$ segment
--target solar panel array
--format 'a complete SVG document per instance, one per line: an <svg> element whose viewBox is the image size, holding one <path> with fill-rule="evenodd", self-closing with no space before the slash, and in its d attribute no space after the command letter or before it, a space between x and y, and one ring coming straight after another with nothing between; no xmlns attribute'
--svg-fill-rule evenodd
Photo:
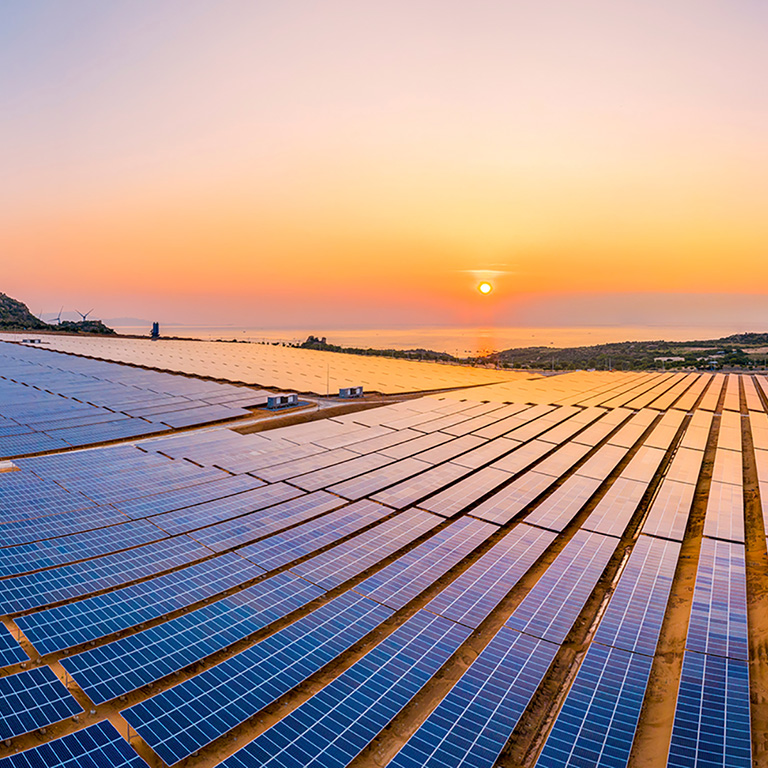
<svg viewBox="0 0 768 768"><path fill-rule="evenodd" d="M0 459L152 434L173 428L202 424L250 415L244 407L266 404L267 392L220 383L197 381L174 374L143 370L0 342Z"/></svg>
<svg viewBox="0 0 768 768"><path fill-rule="evenodd" d="M540 766L627 766L660 653L677 658L681 679L669 750L669 765L745 765L751 761L747 543L743 499L752 477L744 468L743 425L753 432L758 486L768 483L768 415L762 410L763 382L720 375L583 373L471 388L248 435L217 428L146 439L131 444L18 459L0 478L0 702L3 707L0 766L145 766L130 742L138 740L167 766L193 757L227 766L344 766L377 752L396 768L459 765L491 768L503 750L531 737L531 722L546 722L531 760ZM685 650L658 646L685 547L699 552L693 593L688 595L689 617ZM104 705L131 726L120 734L104 718ZM71 719L93 707L86 724Z"/></svg>

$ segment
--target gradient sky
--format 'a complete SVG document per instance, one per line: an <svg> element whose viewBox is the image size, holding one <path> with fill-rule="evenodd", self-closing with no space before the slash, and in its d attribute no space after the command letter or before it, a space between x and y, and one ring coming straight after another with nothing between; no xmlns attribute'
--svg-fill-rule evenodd
<svg viewBox="0 0 768 768"><path fill-rule="evenodd" d="M764 0L508 0L299 1L206 0L0 0L0 290L28 302L34 311L96 307L96 317L129 315L169 321L300 327L410 324L627 323L768 322L768 7ZM481 276L494 273L495 292L485 300L473 289Z"/></svg>

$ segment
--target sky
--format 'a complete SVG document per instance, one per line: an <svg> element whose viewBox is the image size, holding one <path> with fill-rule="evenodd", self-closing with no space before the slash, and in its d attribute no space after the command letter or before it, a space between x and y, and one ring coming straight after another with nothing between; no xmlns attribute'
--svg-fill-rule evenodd
<svg viewBox="0 0 768 768"><path fill-rule="evenodd" d="M386 327L398 325L748 324L761 331L768 323L768 5L762 0L465 0L324 0L0 0L0 290L46 312L94 307L96 317L147 317L167 322L278 327ZM495 287L485 298L475 288L485 278Z"/></svg>

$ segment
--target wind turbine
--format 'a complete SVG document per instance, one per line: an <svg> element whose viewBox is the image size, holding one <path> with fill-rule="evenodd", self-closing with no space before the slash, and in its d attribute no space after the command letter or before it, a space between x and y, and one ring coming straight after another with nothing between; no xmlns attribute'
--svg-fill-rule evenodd
<svg viewBox="0 0 768 768"><path fill-rule="evenodd" d="M81 317L82 318L82 322L86 322L88 315L89 315L94 311L93 308L84 314L79 311L80 310L75 310Z"/></svg>
<svg viewBox="0 0 768 768"><path fill-rule="evenodd" d="M63 310L63 306L62 306L58 315L56 318L57 324L60 325L61 323L61 317Z"/></svg>

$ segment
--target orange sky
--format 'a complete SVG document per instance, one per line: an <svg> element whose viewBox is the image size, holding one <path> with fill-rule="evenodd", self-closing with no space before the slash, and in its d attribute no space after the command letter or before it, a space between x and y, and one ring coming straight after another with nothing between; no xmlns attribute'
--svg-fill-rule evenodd
<svg viewBox="0 0 768 768"><path fill-rule="evenodd" d="M768 92L765 88L767 9L755 0L728 3L705 0L499 2L254 2L44 0L0 9L0 84L5 101L0 129L0 289L47 311L88 304L102 317L150 315L167 321L312 326L314 321L334 324L526 322L524 307L552 308L557 325L569 322L556 313L563 295L588 295L590 303L626 292L653 323L661 306L654 294L764 294L768 285ZM473 290L483 269L497 272L494 294L484 300ZM728 322L733 301L712 306L710 316ZM604 323L621 322L609 300Z"/></svg>

